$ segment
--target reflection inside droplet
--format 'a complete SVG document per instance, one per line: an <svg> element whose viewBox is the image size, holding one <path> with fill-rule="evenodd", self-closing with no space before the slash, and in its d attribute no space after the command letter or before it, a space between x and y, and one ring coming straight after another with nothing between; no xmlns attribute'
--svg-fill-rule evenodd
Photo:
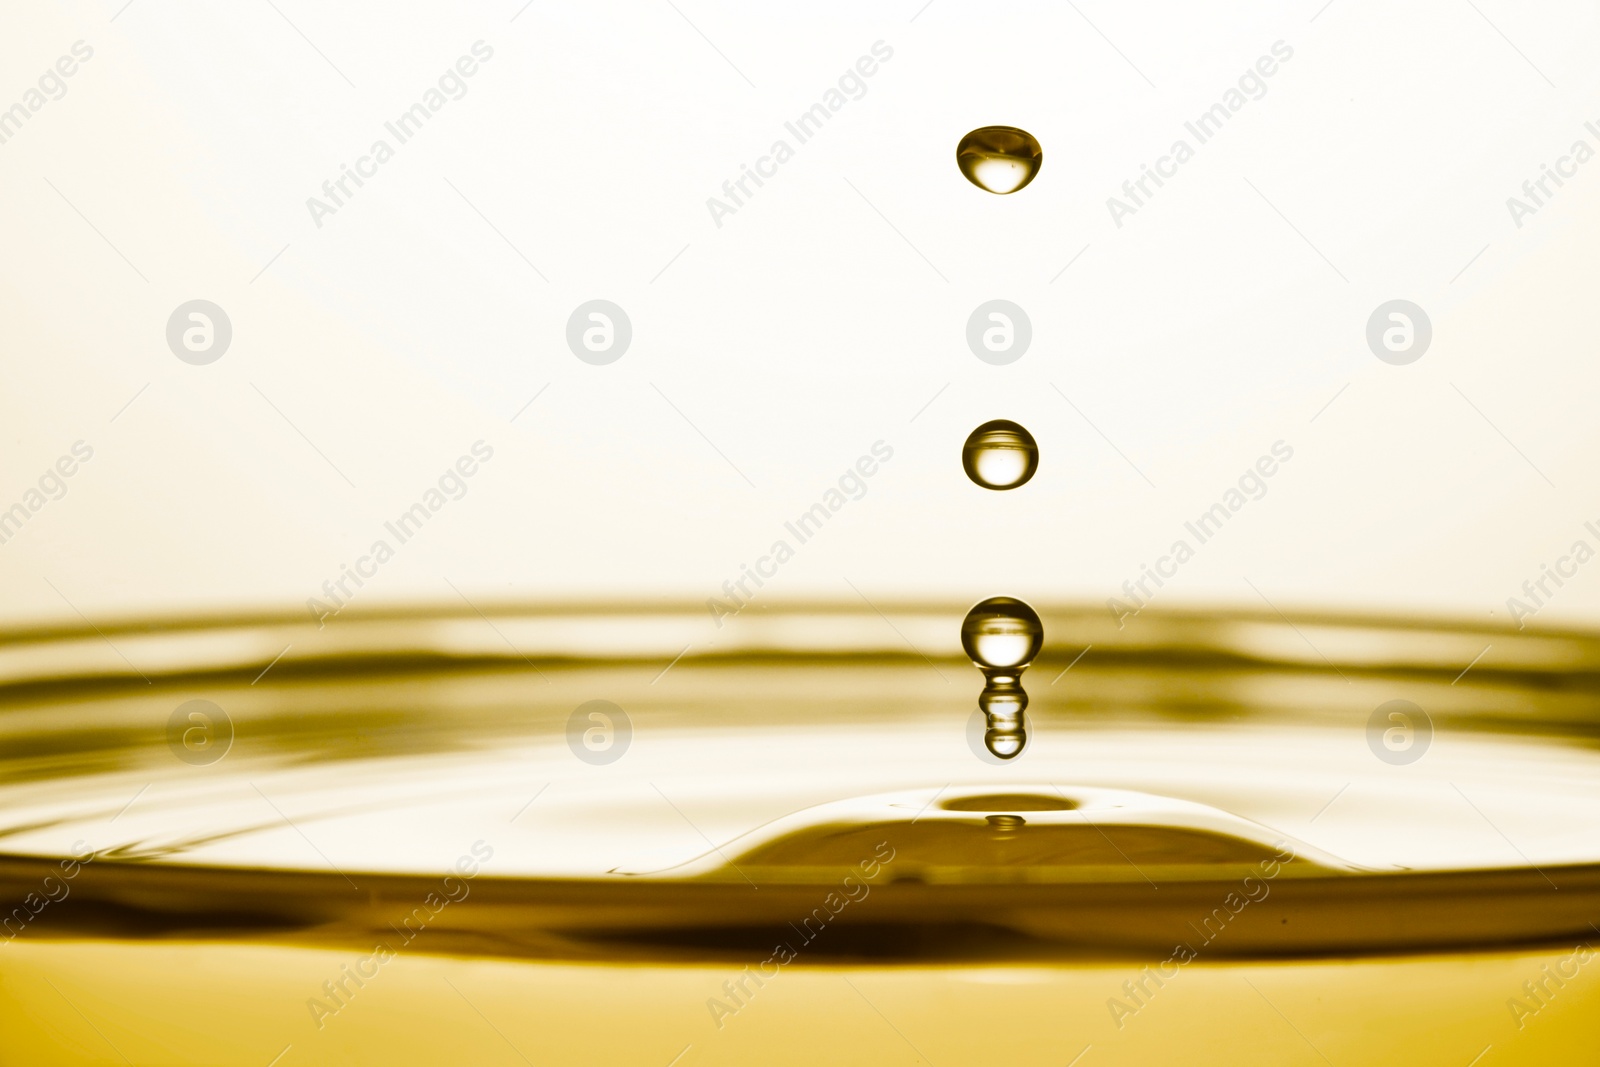
<svg viewBox="0 0 1600 1067"><path fill-rule="evenodd" d="M1043 629L1038 614L1022 601L1008 597L993 597L975 605L963 621L961 635L963 649L984 674L985 684L978 702L987 719L985 743L991 753L1002 759L1011 759L1021 752L1026 743L1025 714L1028 698L1020 683L1021 674L1037 655L1043 643Z"/></svg>
<svg viewBox="0 0 1600 1067"><path fill-rule="evenodd" d="M962 173L978 187L995 194L1009 194L1026 186L1037 174L1042 164L1042 150L1038 141L1024 130L1007 126L990 126L971 131L960 140L957 150L957 161Z"/></svg>
<svg viewBox="0 0 1600 1067"><path fill-rule="evenodd" d="M978 426L968 437L963 447L962 462L966 474L977 485L993 490L1009 490L1025 484L1034 474L1038 466L1039 454L1036 441L1023 426L1007 420L994 420Z"/></svg>

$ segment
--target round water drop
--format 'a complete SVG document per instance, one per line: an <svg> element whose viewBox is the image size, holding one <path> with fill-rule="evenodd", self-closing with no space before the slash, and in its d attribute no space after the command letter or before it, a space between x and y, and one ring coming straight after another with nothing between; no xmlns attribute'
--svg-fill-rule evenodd
<svg viewBox="0 0 1600 1067"><path fill-rule="evenodd" d="M1035 439L1023 426L1007 420L994 420L978 426L968 437L963 447L962 464L967 476L979 486L993 490L1009 490L1025 484L1033 475L1038 467L1039 453Z"/></svg>
<svg viewBox="0 0 1600 1067"><path fill-rule="evenodd" d="M980 669L986 672L1001 670L1018 674L1029 665L1042 647L1043 637L1042 623L1036 612L1023 601L1009 597L993 597L980 602L969 611L962 624L961 639L964 651Z"/></svg>
<svg viewBox="0 0 1600 1067"><path fill-rule="evenodd" d="M1029 698L1020 683L1021 674L1037 655L1043 644L1043 626L1036 612L1024 602L1011 597L994 597L981 602L970 610L962 624L961 640L964 651L984 675L985 685L977 701L987 720L985 743L990 752L1003 760L1019 755L1026 743L1025 713Z"/></svg>
<svg viewBox="0 0 1600 1067"><path fill-rule="evenodd" d="M1042 150L1038 141L1026 131L1010 126L988 126L971 131L960 140L957 150L957 162L962 172L975 186L995 194L1009 194L1021 189L1034 179L1042 164Z"/></svg>

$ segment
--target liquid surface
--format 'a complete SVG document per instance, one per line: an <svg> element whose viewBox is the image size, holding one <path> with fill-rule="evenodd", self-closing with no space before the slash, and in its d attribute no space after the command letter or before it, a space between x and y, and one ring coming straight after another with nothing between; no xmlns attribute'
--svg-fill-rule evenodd
<svg viewBox="0 0 1600 1067"><path fill-rule="evenodd" d="M882 606L885 614L820 609L732 619L715 650L679 653L708 624L693 611L352 618L317 634L290 622L119 630L21 637L0 647L0 887L25 913L0 946L0 1063L342 1063L763 1062L1069 1063L1194 1062L1471 1063L1580 1062L1600 1051L1592 1022L1600 991L1578 946L1593 937L1600 810L1599 648L1591 638L1326 619L1155 616L1118 630L1102 613L1043 612L1038 638L1016 607L964 632L959 609ZM971 660L1005 671L1031 660L1033 742L1005 765L983 762L967 745ZM1409 748L1391 746L1393 700L1409 701ZM260 670L292 638L300 654Z"/></svg>
<svg viewBox="0 0 1600 1067"><path fill-rule="evenodd" d="M1009 194L1020 190L1032 181L1042 165L1042 149L1038 141L1026 131L1011 126L990 126L973 130L963 137L957 146L957 163L963 174L980 189L997 194Z"/></svg>

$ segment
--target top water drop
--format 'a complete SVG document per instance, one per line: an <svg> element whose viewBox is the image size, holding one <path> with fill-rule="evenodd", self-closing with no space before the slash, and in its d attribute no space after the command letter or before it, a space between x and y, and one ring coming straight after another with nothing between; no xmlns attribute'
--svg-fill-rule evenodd
<svg viewBox="0 0 1600 1067"><path fill-rule="evenodd" d="M1038 141L1026 131L1010 126L990 126L971 131L960 140L957 150L957 162L963 174L977 187L996 194L1008 194L1019 190L1031 182L1042 166L1042 150Z"/></svg>
<svg viewBox="0 0 1600 1067"><path fill-rule="evenodd" d="M1021 752L1026 743L1025 712L1029 698L1020 683L1022 673L1038 654L1043 642L1043 624L1036 612L1026 603L1012 597L993 597L979 603L970 610L962 624L961 640L964 651L985 676L985 685L979 697L979 705L987 720L985 743L990 752L1002 759L1011 759Z"/></svg>
<svg viewBox="0 0 1600 1067"><path fill-rule="evenodd" d="M993 490L1009 490L1025 484L1038 469L1039 453L1036 441L1023 426L1007 420L994 420L978 426L968 437L963 447L962 462L966 474L976 485Z"/></svg>

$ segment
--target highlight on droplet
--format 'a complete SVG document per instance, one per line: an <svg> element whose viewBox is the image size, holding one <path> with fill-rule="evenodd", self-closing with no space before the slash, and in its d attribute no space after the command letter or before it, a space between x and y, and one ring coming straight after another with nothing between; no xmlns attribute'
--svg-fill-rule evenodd
<svg viewBox="0 0 1600 1067"><path fill-rule="evenodd" d="M1014 489L1028 482L1037 470L1039 459L1038 445L1032 435L1020 424L1007 420L993 420L978 426L967 438L962 449L962 466L969 479L983 488L999 491Z"/></svg>
<svg viewBox="0 0 1600 1067"><path fill-rule="evenodd" d="M991 193L1002 195L1013 193L1028 185L1037 174L1042 164L1042 149L1038 141L1025 130L1008 126L988 126L971 131L960 140L957 149L957 160L960 170L974 185Z"/></svg>

